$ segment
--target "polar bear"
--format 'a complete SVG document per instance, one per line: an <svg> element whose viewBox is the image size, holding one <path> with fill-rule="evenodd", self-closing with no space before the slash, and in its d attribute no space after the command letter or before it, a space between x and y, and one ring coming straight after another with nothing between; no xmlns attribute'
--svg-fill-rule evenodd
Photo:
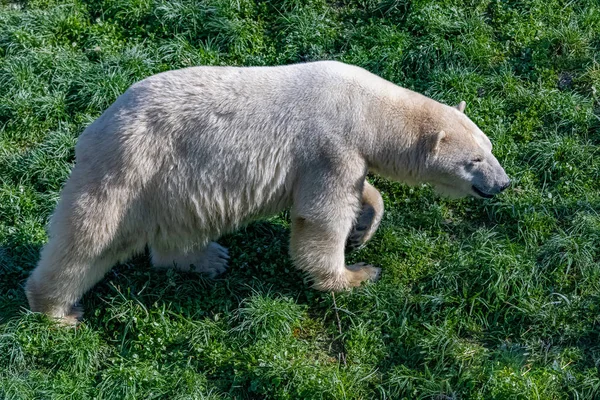
<svg viewBox="0 0 600 400"><path fill-rule="evenodd" d="M292 208L290 252L296 267L308 274L317 290L340 291L379 277L380 269L366 264L345 265L345 246L355 247L364 244L376 231L383 213L383 201L378 191L364 179L369 171L409 184L430 183L447 196L489 198L508 187L510 180L492 152L491 142L464 113L464 102L456 107L447 106L387 81L359 67L327 61L275 67L195 67L156 74L133 85L81 134L76 147L76 163L49 223L49 241L42 250L40 261L25 285L31 311L41 312L67 323L74 323L81 313L74 304L114 266L149 245L153 266L193 270L215 276L227 270L228 251L213 240L247 222Z"/></svg>

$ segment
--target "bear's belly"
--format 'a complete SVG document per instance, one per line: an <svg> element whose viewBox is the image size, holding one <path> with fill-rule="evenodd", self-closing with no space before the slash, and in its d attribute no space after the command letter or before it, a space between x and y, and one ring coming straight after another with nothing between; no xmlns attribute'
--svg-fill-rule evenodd
<svg viewBox="0 0 600 400"><path fill-rule="evenodd" d="M199 181L185 189L171 187L166 191L151 193L147 195L148 203L152 205L146 209L149 211L151 224L149 242L177 242L186 243L213 240L246 224L255 220L274 215L292 206L292 193L291 184L281 181L261 185L257 184L239 183L239 185L202 185Z"/></svg>

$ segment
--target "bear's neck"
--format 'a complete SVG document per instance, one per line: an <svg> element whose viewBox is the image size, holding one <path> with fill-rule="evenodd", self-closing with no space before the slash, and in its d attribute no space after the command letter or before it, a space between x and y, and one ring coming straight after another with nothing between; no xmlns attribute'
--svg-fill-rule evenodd
<svg viewBox="0 0 600 400"><path fill-rule="evenodd" d="M425 154L421 144L420 135L427 130L427 126L431 121L431 107L435 107L434 101L422 95L392 84L384 93L373 95L363 116L371 132L367 135L370 139L358 144L370 170L386 177L410 184L422 183L424 159L427 155Z"/></svg>

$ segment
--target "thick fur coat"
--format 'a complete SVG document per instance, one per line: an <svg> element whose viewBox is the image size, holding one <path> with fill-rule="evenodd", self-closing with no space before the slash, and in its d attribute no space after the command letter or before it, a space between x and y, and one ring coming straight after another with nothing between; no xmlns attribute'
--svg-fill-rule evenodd
<svg viewBox="0 0 600 400"><path fill-rule="evenodd" d="M154 266L193 269L215 276L227 268L227 250L214 242L220 235L252 220L292 207L291 255L296 266L310 275L316 288L323 290L343 290L379 276L379 269L368 265L345 266L344 253L345 245L360 246L375 233L383 212L383 202L377 190L364 180L368 170L408 183L428 182L450 195L492 196L508 186L509 179L491 151L491 142L459 108L449 107L384 80L360 68L336 62L319 62L277 67L197 67L161 73L134 84L82 133L76 147L76 163L49 224L49 241L42 251L40 261L26 285L31 308L70 323L79 315L73 305L115 264L150 246Z"/></svg>

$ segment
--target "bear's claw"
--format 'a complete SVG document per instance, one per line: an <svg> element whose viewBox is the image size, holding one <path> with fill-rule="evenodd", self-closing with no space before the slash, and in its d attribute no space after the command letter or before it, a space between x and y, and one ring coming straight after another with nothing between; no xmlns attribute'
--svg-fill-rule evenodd
<svg viewBox="0 0 600 400"><path fill-rule="evenodd" d="M202 254L200 259L196 264L192 264L191 270L197 272L205 274L212 279L225 272L228 267L228 262L230 258L228 253L228 249L214 242L211 242Z"/></svg>

